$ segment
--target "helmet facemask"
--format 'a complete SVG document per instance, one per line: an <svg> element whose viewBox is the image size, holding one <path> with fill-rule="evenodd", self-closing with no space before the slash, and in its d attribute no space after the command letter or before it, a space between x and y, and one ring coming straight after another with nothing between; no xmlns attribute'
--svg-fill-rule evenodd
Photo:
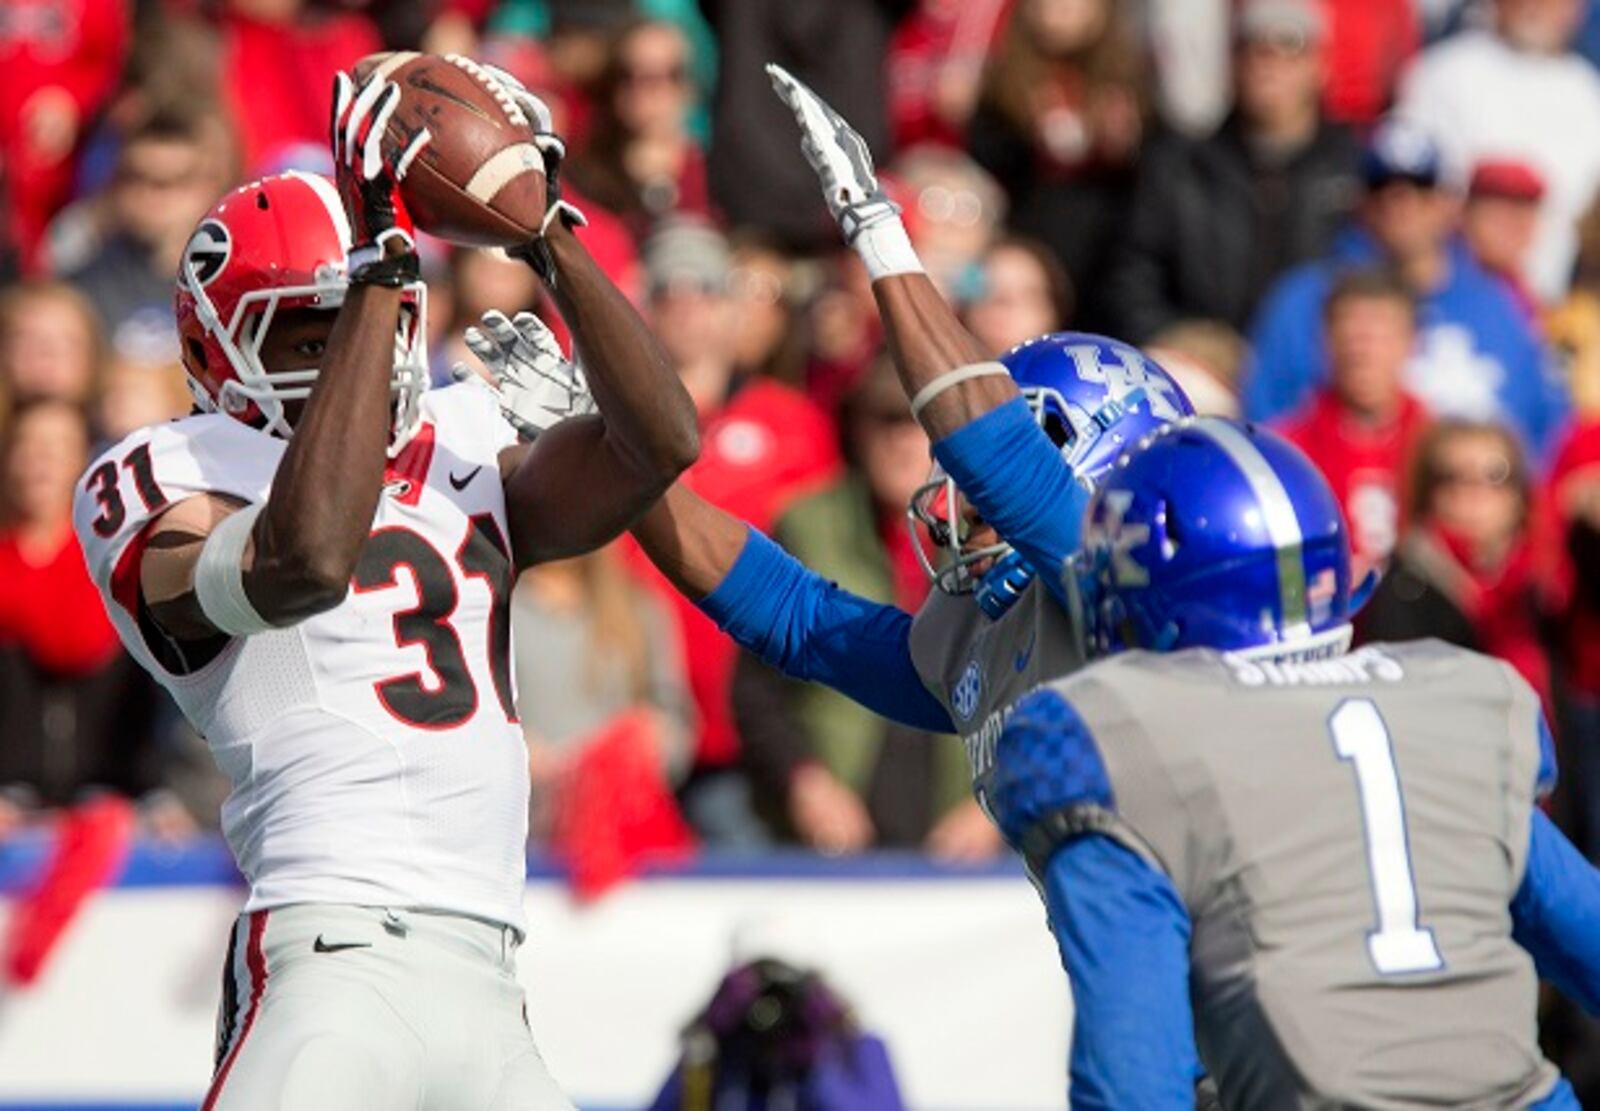
<svg viewBox="0 0 1600 1111"><path fill-rule="evenodd" d="M954 595L973 592L982 576L973 570L974 566L987 561L992 564L1012 551L1011 546L1003 541L967 548L975 519L966 512L966 503L952 478L935 461L928 479L914 492L907 511L914 551L920 564L932 583L944 593Z"/></svg>
<svg viewBox="0 0 1600 1111"><path fill-rule="evenodd" d="M1003 612L1033 577L1011 545L1002 540L967 549L973 518L967 514L965 500L952 479L936 461L926 482L917 488L907 509L913 544L919 562L935 587L949 595L977 593L985 611L993 617ZM1099 440L1132 407L1144 399L1143 390L1136 390L1120 400L1108 396L1098 410L1088 413L1053 388L1029 387L1020 390L1035 419L1076 474L1082 474L1084 463ZM972 568L987 561L988 565L980 575Z"/></svg>
<svg viewBox="0 0 1600 1111"><path fill-rule="evenodd" d="M340 268L320 267L313 283L258 289L240 296L230 321L222 321L202 284L192 272L193 261L186 261L185 282L194 297L197 315L230 364L234 374L222 382L214 398L191 377L189 386L204 411L220 411L255 424L248 416L253 405L263 430L288 440L294 431L285 414L286 403L308 399L321 369L315 366L268 371L261 359L261 348L279 312L308 308L335 311L342 306L348 284ZM388 452L391 459L401 451L419 425L421 395L429 386L425 321L427 288L419 281L402 287L403 301L395 340L390 389L393 402L393 422Z"/></svg>

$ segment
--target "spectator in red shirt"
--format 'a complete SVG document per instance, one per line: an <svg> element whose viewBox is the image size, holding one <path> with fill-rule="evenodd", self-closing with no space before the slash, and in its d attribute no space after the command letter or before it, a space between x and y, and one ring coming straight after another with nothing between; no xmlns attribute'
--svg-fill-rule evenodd
<svg viewBox="0 0 1600 1111"><path fill-rule="evenodd" d="M88 574L71 529L71 502L74 483L88 463L88 427L80 410L66 401L42 399L23 404L10 418L4 464L6 499L5 525L0 534L0 637L25 648L30 658L46 670L65 675L87 675L101 670L116 653L118 640Z"/></svg>
<svg viewBox="0 0 1600 1111"><path fill-rule="evenodd" d="M841 465L832 419L799 391L768 378L741 378L736 374L737 328L735 301L730 295L731 258L725 238L709 225L679 218L667 224L646 242L644 256L650 290L648 312L652 327L700 411L702 451L699 461L679 479L707 500L765 531L790 500L835 478ZM736 768L740 747L730 708L730 690L737 649L693 604L681 597L634 549L632 562L670 605L683 635L690 685L702 721L693 769L680 797L686 814L708 843L756 844L765 837L748 804L748 786Z"/></svg>
<svg viewBox="0 0 1600 1111"><path fill-rule="evenodd" d="M1428 428L1418 445L1408 505L1409 525L1386 574L1355 624L1359 641L1402 641L1433 637L1501 658L1513 666L1539 692L1551 720L1551 663L1541 626L1552 600L1533 529L1534 492L1519 439L1502 425L1445 419Z"/></svg>
<svg viewBox="0 0 1600 1111"><path fill-rule="evenodd" d="M53 214L69 197L73 176L73 155L96 113L117 84L128 42L128 5L125 0L8 0L0 6L0 196L4 197L4 216L0 218L0 280L11 269L4 257L10 249L26 269L32 269L43 232Z"/></svg>
<svg viewBox="0 0 1600 1111"><path fill-rule="evenodd" d="M886 67L891 134L896 150L925 142L957 147L964 144L966 125L976 107L986 63L996 37L1003 26L1009 0L919 0L913 11L902 19L890 38Z"/></svg>
<svg viewBox="0 0 1600 1111"><path fill-rule="evenodd" d="M72 532L71 509L74 487L89 458L88 427L81 409L67 402L45 399L25 403L12 414L0 460L5 512L0 520L0 706L4 707L5 732L0 737L0 833L33 807L67 805L87 789L101 787L139 796L155 786L150 731L155 693L150 683L123 654Z"/></svg>
<svg viewBox="0 0 1600 1111"><path fill-rule="evenodd" d="M671 213L711 214L704 155L687 128L694 99L689 42L681 29L672 23L646 20L633 23L619 33L597 97L597 115L583 152L571 165L572 180L592 200L620 216L637 238L647 235L656 221Z"/></svg>
<svg viewBox="0 0 1600 1111"><path fill-rule="evenodd" d="M378 33L365 15L310 6L302 0L227 0L220 22L223 50L224 97L236 124L247 175L270 161L283 149L304 143L325 144L331 109L333 72L351 67L359 58L383 49Z"/></svg>
<svg viewBox="0 0 1600 1111"><path fill-rule="evenodd" d="M1305 409L1281 430L1321 468L1341 500L1349 526L1358 573L1385 560L1394 548L1402 525L1402 481L1417 441L1429 421L1425 408L1402 388L1404 370L1416 340L1416 306L1409 291L1397 277L1385 270L1351 271L1335 284L1323 308L1331 376Z"/></svg>
<svg viewBox="0 0 1600 1111"><path fill-rule="evenodd" d="M1328 117L1340 122L1365 127L1374 124L1389 108L1400 73L1421 44L1417 4L1410 0L1367 0L1357 3L1323 0L1322 6L1328 20L1329 34L1324 53L1326 80L1323 98Z"/></svg>

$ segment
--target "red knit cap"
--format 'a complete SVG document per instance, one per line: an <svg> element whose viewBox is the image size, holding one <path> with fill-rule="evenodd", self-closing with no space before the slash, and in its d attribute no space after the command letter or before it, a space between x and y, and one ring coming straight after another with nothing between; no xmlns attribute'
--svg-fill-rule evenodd
<svg viewBox="0 0 1600 1111"><path fill-rule="evenodd" d="M1542 175L1525 161L1507 159L1492 159L1479 162L1474 168L1469 187L1469 197L1495 197L1532 202L1541 201L1546 188Z"/></svg>

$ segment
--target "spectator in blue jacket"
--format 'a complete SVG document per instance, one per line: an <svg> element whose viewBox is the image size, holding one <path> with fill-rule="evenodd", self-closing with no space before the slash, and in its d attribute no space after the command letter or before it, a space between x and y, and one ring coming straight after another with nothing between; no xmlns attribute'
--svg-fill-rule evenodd
<svg viewBox="0 0 1600 1111"><path fill-rule="evenodd" d="M1252 419L1273 419L1298 409L1327 377L1321 308L1330 289L1345 270L1375 266L1391 266L1418 299L1418 344L1407 369L1407 388L1437 414L1503 422L1515 430L1536 456L1543 456L1564 422L1570 403L1532 326L1505 289L1474 261L1457 235L1460 201L1441 178L1440 154L1431 139L1410 125L1392 122L1378 128L1362 162L1366 189L1355 223L1340 234L1327 257L1291 270L1269 292L1256 318L1251 338L1257 359L1242 385L1245 413Z"/></svg>

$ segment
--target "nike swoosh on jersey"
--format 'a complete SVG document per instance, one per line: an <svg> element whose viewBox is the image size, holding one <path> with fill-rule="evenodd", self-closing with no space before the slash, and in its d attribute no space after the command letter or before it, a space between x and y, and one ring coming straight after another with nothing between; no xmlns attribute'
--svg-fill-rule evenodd
<svg viewBox="0 0 1600 1111"><path fill-rule="evenodd" d="M313 947L315 953L333 953L351 949L371 947L371 943L352 942L340 943L326 943L320 934L316 937Z"/></svg>
<svg viewBox="0 0 1600 1111"><path fill-rule="evenodd" d="M476 476L483 468L481 464L465 475L465 477L458 479L453 472L449 474L449 482L453 489L459 492L463 490Z"/></svg>
<svg viewBox="0 0 1600 1111"><path fill-rule="evenodd" d="M1037 641L1037 631L1035 630L1031 636L1025 648L1017 652L1014 662L1015 671L1020 674L1025 671L1031 659Z"/></svg>

